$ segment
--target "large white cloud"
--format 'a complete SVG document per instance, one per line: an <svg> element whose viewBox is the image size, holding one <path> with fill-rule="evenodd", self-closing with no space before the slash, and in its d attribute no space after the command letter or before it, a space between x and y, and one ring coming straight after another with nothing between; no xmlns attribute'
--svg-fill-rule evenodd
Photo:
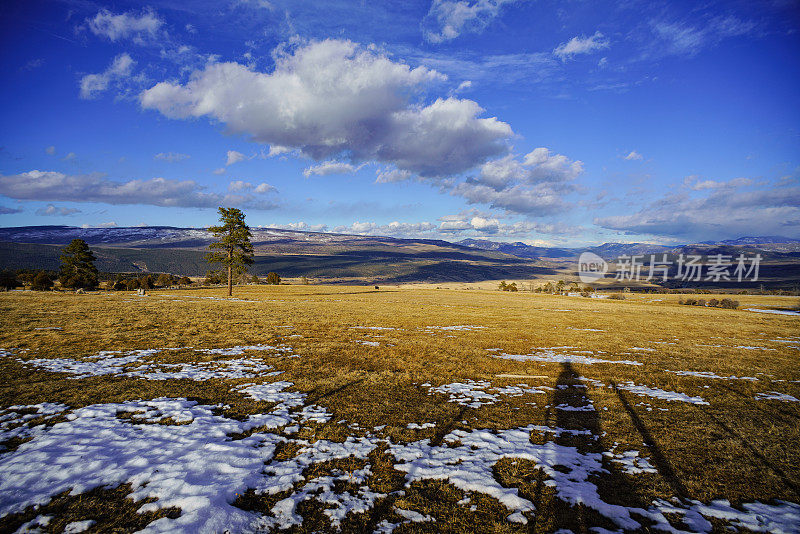
<svg viewBox="0 0 800 534"><path fill-rule="evenodd" d="M433 0L431 7L422 24L424 38L431 43L439 43L457 38L463 33L480 33L487 27L492 20L498 16L503 5L513 3L520 0Z"/></svg>
<svg viewBox="0 0 800 534"><path fill-rule="evenodd" d="M230 133L249 135L256 142L300 150L303 154L318 160L335 157L345 158L355 163L372 160L396 165L400 169L426 176L439 176L463 172L508 149L504 141L514 135L509 125L495 118L480 118L484 110L474 101L455 98L439 99L428 105L415 103L414 95L446 77L424 67L411 68L405 64L391 60L371 47L363 48L352 42L331 39L299 46L288 52L277 52L275 69L271 72L258 72L238 63L214 63L194 72L186 83L161 82L142 93L140 99L143 109L154 109L171 118L209 117L222 122Z"/></svg>
<svg viewBox="0 0 800 534"><path fill-rule="evenodd" d="M203 187L191 180L180 181L157 177L145 180L132 180L124 182L110 180L101 174L68 175L60 172L33 170L14 175L0 175L0 195L21 200L92 202L99 202L116 205L131 204L145 204L166 207L198 207L239 206L260 209L269 209L277 207L277 203L247 194L230 193L225 195L205 191Z"/></svg>

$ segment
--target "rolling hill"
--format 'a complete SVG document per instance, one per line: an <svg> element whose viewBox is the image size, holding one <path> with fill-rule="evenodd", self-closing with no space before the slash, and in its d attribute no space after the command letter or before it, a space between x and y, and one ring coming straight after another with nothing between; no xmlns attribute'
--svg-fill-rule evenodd
<svg viewBox="0 0 800 534"><path fill-rule="evenodd" d="M333 234L253 228L255 262L248 271L262 277L272 270L286 277L307 277L329 282L376 283L477 281L491 279L526 279L555 273L548 264L499 252L471 248L445 241ZM204 258L212 235L200 228L151 227L137 228L83 228L60 226L37 226L31 227L0 228L0 268L58 269L61 248L73 239L79 238L89 243L98 258L97 267L103 272L166 272L183 275L202 275L210 268Z"/></svg>

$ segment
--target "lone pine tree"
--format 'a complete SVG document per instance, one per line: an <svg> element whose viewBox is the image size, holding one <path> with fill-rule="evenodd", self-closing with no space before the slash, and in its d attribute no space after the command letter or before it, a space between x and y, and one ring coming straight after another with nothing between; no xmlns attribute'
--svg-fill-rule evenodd
<svg viewBox="0 0 800 534"><path fill-rule="evenodd" d="M62 287L73 288L94 289L98 284L98 271L94 264L96 258L85 241L80 239L74 239L71 243L64 248L60 257L61 263L59 274L59 280Z"/></svg>
<svg viewBox="0 0 800 534"><path fill-rule="evenodd" d="M235 208L228 208L218 207L221 225L209 227L209 231L219 240L209 245L212 252L207 253L206 258L209 263L221 263L227 268L228 296L232 296L233 275L244 272L247 265L253 264L253 248L250 242L251 233L244 221L245 217L242 211Z"/></svg>

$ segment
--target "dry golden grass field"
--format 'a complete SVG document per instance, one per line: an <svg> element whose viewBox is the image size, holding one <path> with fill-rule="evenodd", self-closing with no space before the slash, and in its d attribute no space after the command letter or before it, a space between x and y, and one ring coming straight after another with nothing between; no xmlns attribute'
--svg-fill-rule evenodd
<svg viewBox="0 0 800 534"><path fill-rule="evenodd" d="M227 300L222 290L154 291L143 297L129 292L80 294L18 292L0 293L0 531L189 532L316 531L371 532L751 532L798 532L800 517L800 316L754 312L747 309L795 309L797 297L738 296L740 310L679 306L678 295L632 295L617 300L475 290L310 286L245 286Z"/></svg>

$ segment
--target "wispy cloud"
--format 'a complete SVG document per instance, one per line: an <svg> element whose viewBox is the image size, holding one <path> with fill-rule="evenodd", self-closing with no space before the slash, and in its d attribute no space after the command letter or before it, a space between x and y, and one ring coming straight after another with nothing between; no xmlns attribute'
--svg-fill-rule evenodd
<svg viewBox="0 0 800 534"><path fill-rule="evenodd" d="M568 41L559 45L553 50L553 54L564 61L576 55L587 54L595 51L609 48L610 42L601 32L597 31L594 35L588 37L584 36L578 36L574 37Z"/></svg>
<svg viewBox="0 0 800 534"><path fill-rule="evenodd" d="M162 178L153 178L145 180L113 181L98 173L71 175L53 171L43 171L34 170L14 175L0 176L0 194L12 198L22 200L66 201L79 202L100 202L114 205L141 204L168 207L191 207L210 208L222 205L249 207L256 209L271 209L278 206L275 202L262 199L249 194L238 194L230 193L225 195L205 191L204 187L191 180L174 180Z"/></svg>
<svg viewBox="0 0 800 534"><path fill-rule="evenodd" d="M36 215L43 216L68 216L76 214L82 212L79 209L73 208L58 207L52 204L48 204L45 208L41 208L35 211Z"/></svg>
<svg viewBox="0 0 800 534"><path fill-rule="evenodd" d="M164 20L160 18L156 12L150 9L146 9L139 13L132 12L126 12L119 14L115 14L106 9L101 9L94 17L85 21L86 26L94 34L108 39L113 42L129 39L137 43L142 43L156 38L159 32L164 25Z"/></svg>
<svg viewBox="0 0 800 534"><path fill-rule="evenodd" d="M181 153L167 152L162 152L155 155L154 159L168 162L173 163L183 161L190 158L190 155Z"/></svg>
<svg viewBox="0 0 800 534"><path fill-rule="evenodd" d="M80 97L84 99L91 99L106 91L112 83L118 82L130 77L135 61L126 53L122 53L116 57L108 67L103 72L96 74L89 74L82 77L80 83Z"/></svg>
<svg viewBox="0 0 800 534"><path fill-rule="evenodd" d="M422 23L424 39L432 43L439 43L455 39L464 33L480 33L500 14L502 7L506 4L511 4L522 0L434 0L428 13Z"/></svg>

